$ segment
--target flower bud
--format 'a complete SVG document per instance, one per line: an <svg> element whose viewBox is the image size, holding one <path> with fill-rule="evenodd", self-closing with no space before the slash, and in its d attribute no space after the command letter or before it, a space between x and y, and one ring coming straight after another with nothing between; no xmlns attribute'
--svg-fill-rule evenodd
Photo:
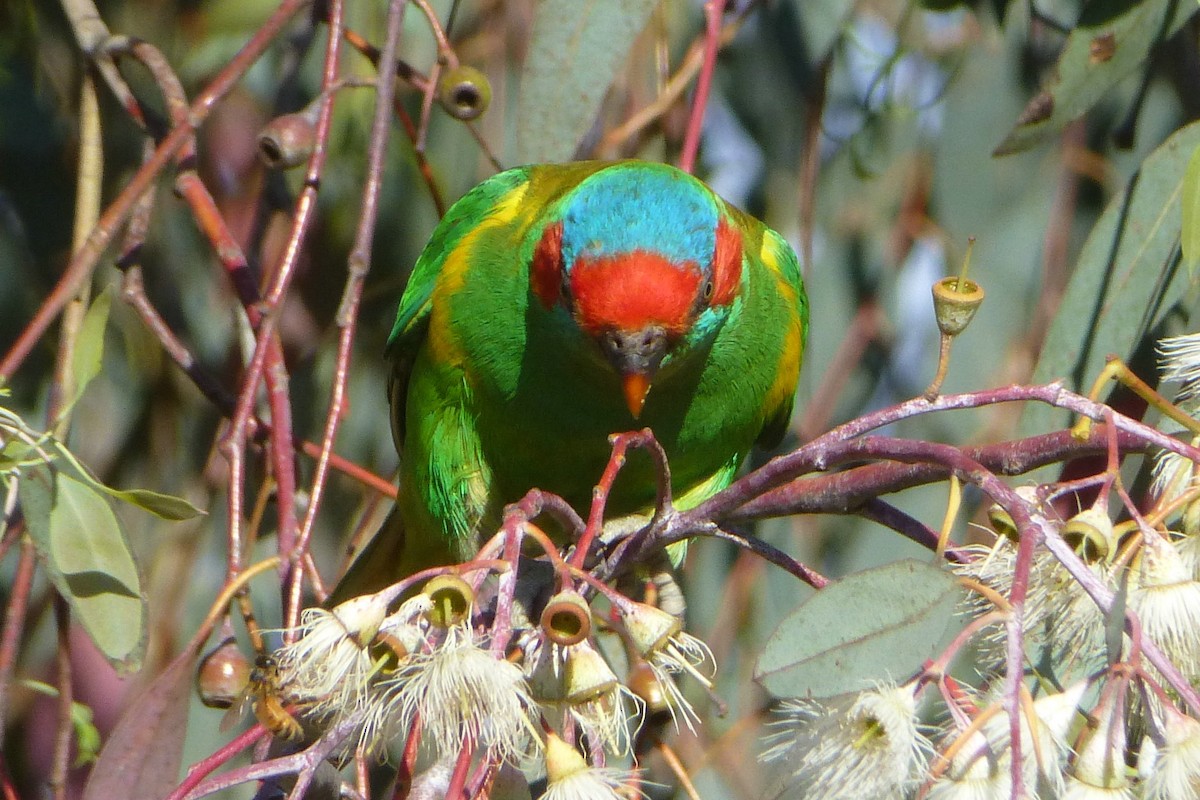
<svg viewBox="0 0 1200 800"><path fill-rule="evenodd" d="M947 336L955 336L965 330L983 301L985 294L983 288L973 281L957 277L946 277L936 282L932 288L935 317L940 331Z"/></svg>
<svg viewBox="0 0 1200 800"><path fill-rule="evenodd" d="M588 768L587 762L578 751L551 731L547 736L545 748L545 763L548 783L558 783Z"/></svg>
<svg viewBox="0 0 1200 800"><path fill-rule="evenodd" d="M669 711L670 707L668 698L659 679L654 670L648 662L639 659L630 669L626 684L632 692L645 703L646 707L650 713L656 713Z"/></svg>
<svg viewBox="0 0 1200 800"><path fill-rule="evenodd" d="M1069 520L1062 529L1062 537L1071 548L1076 551L1086 563L1096 563L1107 560L1108 556L1116 549L1116 544L1113 524L1107 513L1095 506L1084 510Z"/></svg>
<svg viewBox="0 0 1200 800"><path fill-rule="evenodd" d="M459 120L467 121L476 119L486 111L491 99L491 89L489 80L482 72L473 67L461 65L444 73L438 83L438 99L449 114Z"/></svg>
<svg viewBox="0 0 1200 800"><path fill-rule="evenodd" d="M269 169L289 169L306 163L316 147L316 125L315 112L318 107L314 105L304 111L282 115L270 121L258 134L259 157Z"/></svg>
<svg viewBox="0 0 1200 800"><path fill-rule="evenodd" d="M646 655L661 649L671 638L682 631L682 622L676 617L664 611L642 603L634 603L631 611L623 615L623 622L633 644L640 654Z"/></svg>
<svg viewBox="0 0 1200 800"><path fill-rule="evenodd" d="M448 628L461 622L469 615L474 599L474 591L466 581L456 575L443 575L432 579L424 586L423 593L431 599L432 605L428 615L430 621L433 625L443 628Z"/></svg>
<svg viewBox="0 0 1200 800"><path fill-rule="evenodd" d="M614 690L618 683L617 677L600 653L590 646L571 648L565 660L563 681L565 700L572 705L586 703Z"/></svg>
<svg viewBox="0 0 1200 800"><path fill-rule="evenodd" d="M250 661L241 651L232 635L225 639L203 658L198 669L196 680L197 691L202 703L209 708L227 709L236 701L247 684L251 670Z"/></svg>
<svg viewBox="0 0 1200 800"><path fill-rule="evenodd" d="M576 591L561 592L550 599L541 616L541 626L547 639L561 646L574 645L587 639L591 632L591 614L589 605Z"/></svg>

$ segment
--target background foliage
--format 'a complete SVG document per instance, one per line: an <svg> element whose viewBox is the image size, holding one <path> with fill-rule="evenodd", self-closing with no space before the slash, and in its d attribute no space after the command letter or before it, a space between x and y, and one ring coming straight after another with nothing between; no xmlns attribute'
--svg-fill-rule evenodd
<svg viewBox="0 0 1200 800"><path fill-rule="evenodd" d="M994 0L971 3L824 0L729 3L696 171L720 193L785 234L802 256L814 315L790 446L842 422L921 393L937 365L937 332L928 298L929 284L958 267L968 236L977 237L970 274L988 290L987 302L954 349L945 393L1060 379L1085 393L1111 352L1152 381L1154 340L1188 329L1197 299L1193 271L1181 255L1182 207L1195 202L1197 180L1185 171L1200 137L1200 55L1191 0ZM589 156L678 161L705 34L702 4L669 0L432 0L459 59L487 75L493 101L471 131L402 79L397 102L423 136L424 163L398 117L393 117L345 384L347 406L334 451L364 470L386 478L397 463L387 424L382 351L406 274L439 216L426 174L447 203L501 165ZM219 450L229 414L201 392L122 298L114 243L89 279L97 291L114 286L99 369L75 404L65 444L104 485L180 495L207 515L171 522L122 502L114 506L136 558L148 616L140 671L118 676L79 627L56 633L52 584L40 568L19 607L22 525L8 524L0 571L11 614L5 619L4 784L31 798L49 783L61 797L80 794L89 766L54 766L62 704L13 680L29 678L56 685L64 674L103 740L134 696L185 647L222 585L227 570L229 462ZM81 133L80 86L87 67L68 16L75 4L10 0L0 7L0 349L8 351L50 293L70 258ZM670 738L702 797L758 797L763 780L753 758L768 696L748 677L772 630L812 591L790 576L721 542L694 544L684 575L691 630L713 647L727 715L698 699L706 725ZM267 171L256 156L256 136L267 120L302 108L320 92L325 29L306 7L198 125L194 165L262 290L271 284L303 185L303 170ZM338 313L362 209L374 92L347 87L337 94L313 219L277 318L294 433L319 444L337 374ZM155 211L140 256L146 295L213 384L236 394L254 335L227 274L169 166L157 179ZM194 99L277 8L266 0L114 0L97 4L108 30L155 44ZM850 510L761 522L758 534L824 574L838 577L927 551ZM964 446L1059 429L1071 419L1060 410L1011 404L905 420L892 433ZM337 575L350 537L387 508L377 491L335 471L313 527L314 561L328 583ZM3 404L35 432L49 428L62 404L50 390L60 341L54 327L10 374ZM102 206L108 206L139 167L144 136L101 82ZM303 515L315 460L299 456L295 498L270 495L269 454L253 442L244 461L247 510L262 503L258 545L245 564L271 553L281 498ZM227 741L215 713L192 701L186 724L171 710L189 765ZM420 74L433 70L439 52L427 21L413 4L404 15L400 57ZM935 484L887 499L935 529L945 511L945 486ZM347 2L346 25L374 44L384 40L385 4ZM144 68L123 57L119 65L135 94L160 121L171 114ZM279 593L268 581L252 584L255 613L265 627L282 624ZM341 75L372 81L372 62L346 47ZM676 785L657 753L645 763L654 778ZM1120 393L1111 404L1136 416L1137 402Z"/></svg>

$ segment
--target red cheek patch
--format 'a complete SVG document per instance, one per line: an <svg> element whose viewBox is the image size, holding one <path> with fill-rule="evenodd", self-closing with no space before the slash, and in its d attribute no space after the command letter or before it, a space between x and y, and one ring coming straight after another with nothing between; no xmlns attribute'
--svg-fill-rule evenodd
<svg viewBox="0 0 1200 800"><path fill-rule="evenodd" d="M720 306L729 304L737 293L741 282L742 270L742 238L740 232L722 218L717 226L712 268L714 289L711 305Z"/></svg>
<svg viewBox="0 0 1200 800"><path fill-rule="evenodd" d="M530 279L533 291L546 309L550 309L558 300L562 279L562 261L561 244L563 228L562 223L558 222L546 228L535 250L532 261Z"/></svg>
<svg viewBox="0 0 1200 800"><path fill-rule="evenodd" d="M638 330L652 324L661 325L668 333L682 334L688 327L700 280L700 271L690 263L676 264L659 255L642 250L636 250L622 255L593 259L578 258L571 269L570 280L580 326L593 335L609 329Z"/></svg>

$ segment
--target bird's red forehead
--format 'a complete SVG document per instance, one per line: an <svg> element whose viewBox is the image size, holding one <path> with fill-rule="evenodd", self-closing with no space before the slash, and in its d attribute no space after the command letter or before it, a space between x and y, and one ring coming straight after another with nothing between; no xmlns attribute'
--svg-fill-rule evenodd
<svg viewBox="0 0 1200 800"><path fill-rule="evenodd" d="M701 275L695 264L677 264L658 254L642 250L635 251L592 259L580 257L569 271L570 291L574 298L578 322L582 328L590 333L598 333L607 329L637 330L652 324L660 325L670 333L682 333L688 328L690 315L695 306Z"/></svg>

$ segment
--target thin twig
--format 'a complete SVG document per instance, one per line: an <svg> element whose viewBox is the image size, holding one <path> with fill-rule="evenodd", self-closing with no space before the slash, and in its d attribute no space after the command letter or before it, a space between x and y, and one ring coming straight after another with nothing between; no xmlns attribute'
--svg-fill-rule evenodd
<svg viewBox="0 0 1200 800"><path fill-rule="evenodd" d="M703 58L679 161L679 168L688 173L693 172L696 160L716 62L717 51L720 45L721 23L727 0L707 0L704 7L706 28Z"/></svg>
<svg viewBox="0 0 1200 800"><path fill-rule="evenodd" d="M196 129L207 117L219 99L225 96L271 44L277 35L296 13L308 6L311 0L281 0L280 4L246 44L189 106L187 124L175 126L159 144L153 154L134 175L104 212L84 245L76 251L59 281L0 362L0 385L6 384L64 307L87 280L100 257L109 245L143 193L149 187L166 165L193 137Z"/></svg>
<svg viewBox="0 0 1200 800"><path fill-rule="evenodd" d="M22 525L13 525L16 533L20 538L21 544L15 573L6 603L3 632L0 636L0 747L5 744L5 733L8 729L7 716L13 672L25 624L36 561L34 545L29 536L22 533Z"/></svg>

